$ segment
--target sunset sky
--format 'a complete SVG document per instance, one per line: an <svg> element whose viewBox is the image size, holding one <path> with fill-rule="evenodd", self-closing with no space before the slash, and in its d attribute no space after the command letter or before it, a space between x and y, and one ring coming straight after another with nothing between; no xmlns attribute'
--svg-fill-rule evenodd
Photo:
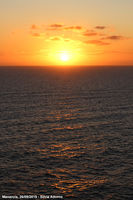
<svg viewBox="0 0 133 200"><path fill-rule="evenodd" d="M133 65L133 0L0 0L0 28L1 26L0 35L0 66L29 65L49 66L58 65L65 65L63 66L73 65Z"/></svg>

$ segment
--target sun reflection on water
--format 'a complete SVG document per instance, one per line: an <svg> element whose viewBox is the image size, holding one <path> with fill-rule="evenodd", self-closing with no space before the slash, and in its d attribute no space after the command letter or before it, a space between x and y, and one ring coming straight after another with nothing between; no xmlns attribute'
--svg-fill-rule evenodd
<svg viewBox="0 0 133 200"><path fill-rule="evenodd" d="M46 180L46 185L52 189L52 188L59 193L63 194L67 196L71 195L72 196L74 195L74 191L81 192L87 191L90 188L94 187L98 187L107 183L108 181L107 177L103 176L103 174L98 174L99 162L104 162L99 156L104 153L106 149L106 145L103 141L103 134L94 134L95 130L94 124L98 126L99 122L92 121L88 123L88 118L94 117L92 113L85 112L83 108L75 104L74 102L76 98L70 101L70 97L65 99L62 95L58 100L56 104L52 104L52 109L48 113L46 117L47 118L46 122L43 126L42 133L46 140L44 141L40 141L40 145L39 148L36 148L36 152L38 152L41 162L43 166L48 166L44 176ZM41 186L45 188L45 184Z"/></svg>
<svg viewBox="0 0 133 200"><path fill-rule="evenodd" d="M55 180L55 182L51 185L55 188L58 189L61 193L65 194L69 193L73 194L73 191L77 191L75 190L81 191L85 191L90 188L92 187L96 187L106 183L107 181L105 177L101 178L103 179L97 177L97 180L96 177L92 179L91 174L89 179L89 174L85 175L87 176L80 174L76 175L76 173L75 169L59 169L59 168L54 171L55 170L48 170L48 173L56 177Z"/></svg>

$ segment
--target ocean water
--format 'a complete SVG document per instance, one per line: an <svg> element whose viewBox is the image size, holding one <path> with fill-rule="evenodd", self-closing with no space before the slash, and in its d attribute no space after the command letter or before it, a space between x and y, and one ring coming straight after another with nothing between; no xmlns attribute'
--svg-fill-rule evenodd
<svg viewBox="0 0 133 200"><path fill-rule="evenodd" d="M63 199L92 200L129 200L133 199L133 67L100 67L86 68L82 67L74 68L63 68L17 67L1 67L0 70L0 195L48 195L63 196Z"/></svg>

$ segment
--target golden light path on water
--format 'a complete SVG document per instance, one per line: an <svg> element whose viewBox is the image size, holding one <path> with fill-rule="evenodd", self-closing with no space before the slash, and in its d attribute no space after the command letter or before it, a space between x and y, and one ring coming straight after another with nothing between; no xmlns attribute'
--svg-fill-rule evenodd
<svg viewBox="0 0 133 200"><path fill-rule="evenodd" d="M65 109L70 105L64 105L63 111L56 113L58 112L51 111L48 120L52 122L57 122L52 124L51 125L51 131L49 130L53 135L53 143L52 140L49 149L45 145L40 148L35 150L40 153L40 157L45 158L49 158L49 157L60 160L73 160L84 157L85 154L89 153L92 158L93 162L89 168L95 168L95 158L93 158L94 153L104 152L106 148L104 143L100 144L92 141L96 138L92 135L89 136L86 141L80 141L82 131L87 125L86 123L64 124L60 121L68 121L76 119L76 113L79 112L79 109L73 108L69 112ZM72 195L74 190L83 191L89 188L99 186L109 181L105 177L101 176L92 175L90 169L90 176L87 164L88 163L82 163L81 164L79 160L78 166L72 165L63 167L64 163L62 163L62 167L59 167L52 169L47 170L48 177L53 178L53 182L51 186L59 190L59 193L66 195L68 193ZM58 143L58 140L54 142L54 137L60 137L60 140L63 140L69 136L70 132L73 136L71 141L62 142L63 143ZM88 145L87 140L90 140ZM80 142L76 142L77 139ZM82 171L80 175L80 170ZM77 176L78 173L78 178Z"/></svg>

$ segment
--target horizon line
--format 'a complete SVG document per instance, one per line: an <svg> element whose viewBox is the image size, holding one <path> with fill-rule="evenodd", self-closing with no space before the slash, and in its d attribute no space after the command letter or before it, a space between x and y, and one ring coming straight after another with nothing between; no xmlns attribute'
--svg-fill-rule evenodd
<svg viewBox="0 0 133 200"><path fill-rule="evenodd" d="M123 64L125 65L111 65L107 64L109 65L0 65L0 68L7 67L35 67L46 68L50 67L59 68L67 68L74 67L72 68L77 67L133 67L133 64L131 65L126 64L128 65Z"/></svg>

